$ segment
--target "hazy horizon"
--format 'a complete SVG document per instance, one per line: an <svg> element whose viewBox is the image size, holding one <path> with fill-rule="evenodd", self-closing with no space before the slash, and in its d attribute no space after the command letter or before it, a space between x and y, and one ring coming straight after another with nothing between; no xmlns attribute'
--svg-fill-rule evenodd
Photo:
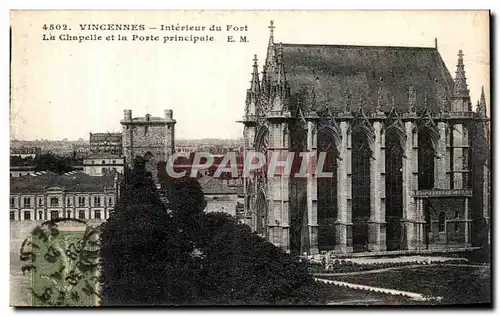
<svg viewBox="0 0 500 316"><path fill-rule="evenodd" d="M90 132L120 132L124 109L131 109L133 118L148 114L163 117L164 109L173 109L174 117L177 121L175 135L177 140L214 139L241 139L244 125L236 122L243 116L246 92L249 87L254 53L258 55L260 72L265 58L269 33L269 20L275 20L275 42L309 44L434 47L434 39L438 38L438 49L450 73L454 78L459 49L463 49L466 75L474 110L484 84L488 109L490 105L489 11L232 11L149 11L145 12L123 11L90 11L59 14L53 11L11 12L12 38L12 89L10 140L60 139L88 139ZM222 40L212 43L169 43L105 42L41 41L42 34L47 32L32 25L42 25L48 21L52 23L70 23L75 26L79 23L140 23L150 25L168 24L195 25L248 25L248 31L231 35L246 35L249 43L228 43ZM228 37L224 31L220 36ZM155 30L158 35L166 34Z"/></svg>
<svg viewBox="0 0 500 316"><path fill-rule="evenodd" d="M194 138L180 138L175 137L175 140L182 141L195 141L210 140L231 141L238 141L243 139L243 137L237 138L218 138L214 137ZM74 142L81 141L78 139L55 139L49 139L41 138L39 139L11 139L10 141L28 142L39 141L49 141L53 142L62 141ZM84 141L89 141L89 138L80 138ZM114 132L117 133L119 132Z"/></svg>

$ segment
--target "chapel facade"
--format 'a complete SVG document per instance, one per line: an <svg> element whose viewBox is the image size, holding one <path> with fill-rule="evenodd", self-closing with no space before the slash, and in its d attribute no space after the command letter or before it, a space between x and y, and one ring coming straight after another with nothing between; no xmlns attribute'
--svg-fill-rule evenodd
<svg viewBox="0 0 500 316"><path fill-rule="evenodd" d="M490 194L490 132L484 88L474 112L468 89L462 50L458 54L455 76L451 76L441 57L436 43L435 47L401 47L285 44L274 42L274 27L271 21L267 53L260 77L257 56L254 60L250 86L247 92L243 119L245 150L266 153L278 152L285 158L290 152L327 153L323 170L332 173L332 177L320 178L313 173L304 178L282 175L267 176L267 172L257 172L245 179L244 194L247 223L258 233L285 250L300 255L330 251L338 253L460 248L482 245L489 242Z"/></svg>

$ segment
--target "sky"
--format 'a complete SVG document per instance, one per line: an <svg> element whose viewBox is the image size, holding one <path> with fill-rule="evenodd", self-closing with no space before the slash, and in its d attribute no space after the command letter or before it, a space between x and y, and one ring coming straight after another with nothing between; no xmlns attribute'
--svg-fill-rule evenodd
<svg viewBox="0 0 500 316"><path fill-rule="evenodd" d="M459 49L464 50L464 62L473 106L478 101L483 84L489 107L490 81L489 15L486 11L255 11L70 11L23 11L11 13L12 39L11 84L11 139L30 140L43 138L52 140L88 138L90 132L120 132L124 109L131 109L133 117L146 115L163 116L164 109L172 109L176 120L176 139L218 138L233 139L242 137L243 125L237 122L243 114L246 94L250 79L254 54L258 54L260 70L265 57L269 33L269 21L274 20L275 42L292 43L434 47L434 39L438 38L438 49L450 73L454 78ZM123 31L80 31L79 24L145 24L146 30L141 32ZM115 35L115 41L42 41L44 35L53 35ZM173 32L161 30L161 25L168 26L222 26L222 32L198 31ZM214 36L213 42L163 42L163 37L175 35ZM44 24L66 24L70 31L43 30ZM159 36L160 41L131 41L132 34L147 36ZM128 41L116 41L117 34L127 35ZM236 42L227 42L227 36L233 36ZM239 42L239 36L246 36L247 42Z"/></svg>

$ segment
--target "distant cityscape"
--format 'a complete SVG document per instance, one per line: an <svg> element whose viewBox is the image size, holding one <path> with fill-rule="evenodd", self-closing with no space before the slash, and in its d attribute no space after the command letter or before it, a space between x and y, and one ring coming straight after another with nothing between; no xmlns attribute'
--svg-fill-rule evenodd
<svg viewBox="0 0 500 316"><path fill-rule="evenodd" d="M16 155L29 150L33 150L37 148L41 154L49 153L63 156L76 154L76 158L82 158L90 153L90 136L89 139L68 140L67 138L60 140L37 139L33 140L18 140L14 139L10 141L11 155ZM188 152L205 151L215 154L221 154L231 150L238 150L244 147L244 139L226 139L204 138L202 139L175 139L175 145L176 151ZM108 133L111 134L118 134L116 133Z"/></svg>

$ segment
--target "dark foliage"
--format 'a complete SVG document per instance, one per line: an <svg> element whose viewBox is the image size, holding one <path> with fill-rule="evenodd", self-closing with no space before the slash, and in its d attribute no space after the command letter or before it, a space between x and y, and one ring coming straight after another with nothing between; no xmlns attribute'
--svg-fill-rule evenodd
<svg viewBox="0 0 500 316"><path fill-rule="evenodd" d="M63 157L50 154L44 154L35 157L33 161L36 167L35 168L36 171L51 171L56 173L61 174L68 172L73 171L71 157Z"/></svg>
<svg viewBox="0 0 500 316"><path fill-rule="evenodd" d="M10 165L13 166L30 166L34 165L34 163L33 158L29 156L29 157L22 158L21 156L13 155L15 156L10 156Z"/></svg>
<svg viewBox="0 0 500 316"><path fill-rule="evenodd" d="M102 305L130 305L209 304L307 304L324 303L328 294L313 279L306 266L252 232L248 226L238 224L231 216L221 213L204 214L205 203L201 187L195 179L187 178L174 180L165 178L162 184L163 191L168 200L168 205L163 205L151 179L140 163L135 165L135 169L129 172L122 196L110 218L103 226L101 255L103 267L101 279L102 289Z"/></svg>

